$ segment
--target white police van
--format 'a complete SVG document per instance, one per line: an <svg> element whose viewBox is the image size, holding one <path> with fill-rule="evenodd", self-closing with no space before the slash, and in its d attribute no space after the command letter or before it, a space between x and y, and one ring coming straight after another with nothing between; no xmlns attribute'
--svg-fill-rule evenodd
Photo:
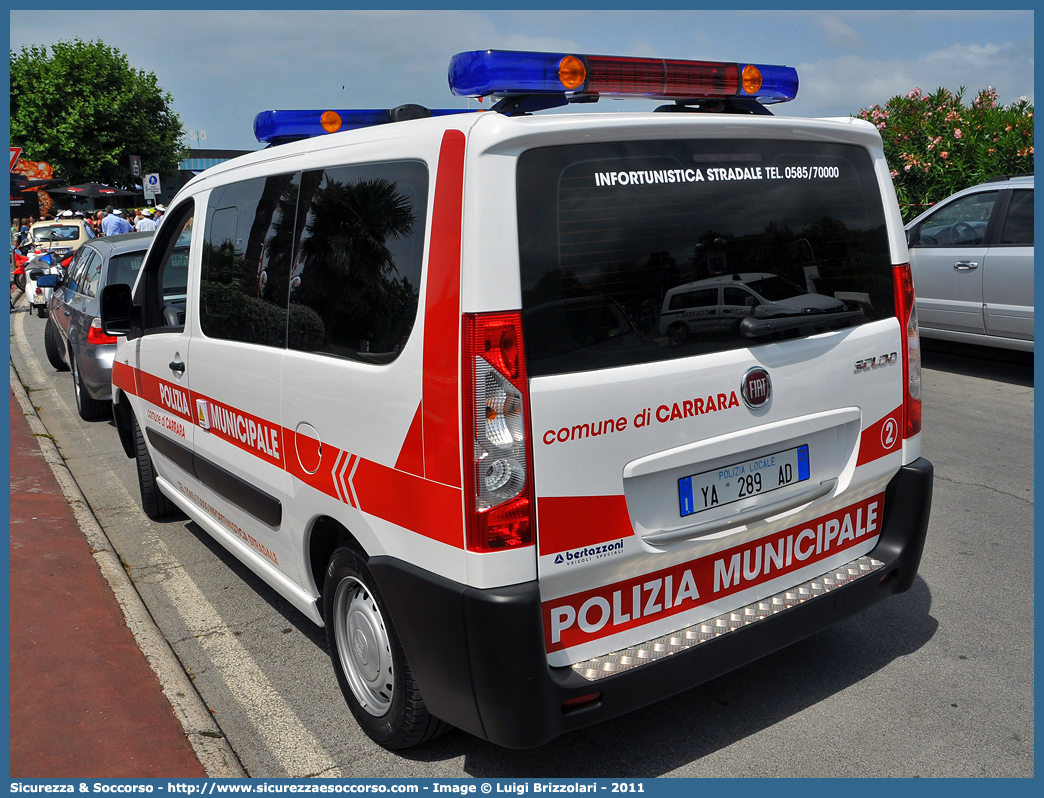
<svg viewBox="0 0 1044 798"><path fill-rule="evenodd" d="M128 456L136 458L144 507L153 518L183 510L327 633L337 679L356 718L372 739L392 749L422 743L452 725L504 746L528 747L677 693L829 626L913 584L931 508L932 467L921 456L920 360L908 250L878 132L864 121L778 119L764 105L795 97L798 76L790 67L482 50L453 57L449 84L456 95L501 98L490 111L264 112L254 123L260 140L276 145L207 170L181 190L158 231L136 284L105 290L105 328L123 334L113 371L115 419ZM671 345L659 328L664 299L674 288L732 274L776 276L808 289L809 302L753 304L738 324ZM662 97L660 113L542 114L538 111L605 96ZM184 304L163 300L163 275L179 242L190 247L188 293Z"/></svg>

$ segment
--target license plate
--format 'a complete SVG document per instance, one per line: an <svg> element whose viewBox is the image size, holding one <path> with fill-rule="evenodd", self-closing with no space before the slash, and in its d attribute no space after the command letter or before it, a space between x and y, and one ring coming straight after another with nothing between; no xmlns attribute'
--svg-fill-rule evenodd
<svg viewBox="0 0 1044 798"><path fill-rule="evenodd" d="M793 484L808 480L810 475L808 444L762 456L679 479L680 512L683 517L728 504L753 496L760 495Z"/></svg>

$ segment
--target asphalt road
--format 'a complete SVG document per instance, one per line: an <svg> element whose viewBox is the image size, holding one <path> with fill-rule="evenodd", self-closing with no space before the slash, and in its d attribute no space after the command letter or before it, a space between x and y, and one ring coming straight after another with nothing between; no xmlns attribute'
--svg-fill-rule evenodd
<svg viewBox="0 0 1044 798"><path fill-rule="evenodd" d="M977 349L925 353L923 453L937 468L932 518L918 580L910 591L788 649L671 699L625 717L560 738L537 750L504 750L457 731L421 749L395 755L372 744L355 725L336 685L323 634L191 522L151 523L140 510L134 463L125 457L111 422L83 422L76 415L70 375L53 371L43 355L43 321L20 310L12 313L11 357L24 384L143 599L251 776L451 777L1027 777L1033 775L1033 373L1031 360Z"/></svg>

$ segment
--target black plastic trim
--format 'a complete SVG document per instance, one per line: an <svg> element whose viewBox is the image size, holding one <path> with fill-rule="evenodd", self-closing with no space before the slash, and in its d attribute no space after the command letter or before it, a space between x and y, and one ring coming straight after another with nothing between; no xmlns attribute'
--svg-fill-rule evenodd
<svg viewBox="0 0 1044 798"><path fill-rule="evenodd" d="M149 442L156 450L183 470L195 476L195 470L193 460L193 453L191 449L180 444L148 427L145 432Z"/></svg>
<svg viewBox="0 0 1044 798"><path fill-rule="evenodd" d="M191 474L212 490L269 526L278 527L281 523L281 502L248 482L169 438L150 428L145 431L149 441L155 449L185 471Z"/></svg>
<svg viewBox="0 0 1044 798"><path fill-rule="evenodd" d="M389 611L428 710L436 717L507 748L537 747L560 734L627 713L691 688L823 630L913 585L923 550L931 506L933 467L922 458L897 473L887 487L881 534L876 548L868 555L886 563L883 569L764 620L642 667L590 683L570 668L551 668L546 661L538 582L530 582L489 590L471 588L434 575L408 563L385 557L372 557L368 564ZM563 701L597 692L600 699L578 711L563 712Z"/></svg>
<svg viewBox="0 0 1044 798"><path fill-rule="evenodd" d="M201 483L271 527L279 527L281 523L281 502L276 498L268 494L232 473L195 453L193 459L196 474Z"/></svg>

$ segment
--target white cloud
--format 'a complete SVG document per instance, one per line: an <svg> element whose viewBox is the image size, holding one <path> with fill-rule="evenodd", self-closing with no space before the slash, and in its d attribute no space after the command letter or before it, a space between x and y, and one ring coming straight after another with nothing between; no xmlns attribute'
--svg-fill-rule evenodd
<svg viewBox="0 0 1044 798"><path fill-rule="evenodd" d="M893 96L907 93L918 86L929 93L941 87L956 91L962 87L966 87L965 101L970 101L976 92L990 85L999 90L1001 104L1007 104L1022 96L1033 98L1032 43L1000 42L996 43L957 44L909 59L895 58L880 60L865 56L847 56L797 65L800 85L797 101L787 106L783 113L789 115L848 115L874 104L883 104Z"/></svg>
<svg viewBox="0 0 1044 798"><path fill-rule="evenodd" d="M863 49L865 45L863 38L853 27L843 21L837 16L830 14L819 14L814 17L814 25L821 30L829 46L840 48Z"/></svg>

